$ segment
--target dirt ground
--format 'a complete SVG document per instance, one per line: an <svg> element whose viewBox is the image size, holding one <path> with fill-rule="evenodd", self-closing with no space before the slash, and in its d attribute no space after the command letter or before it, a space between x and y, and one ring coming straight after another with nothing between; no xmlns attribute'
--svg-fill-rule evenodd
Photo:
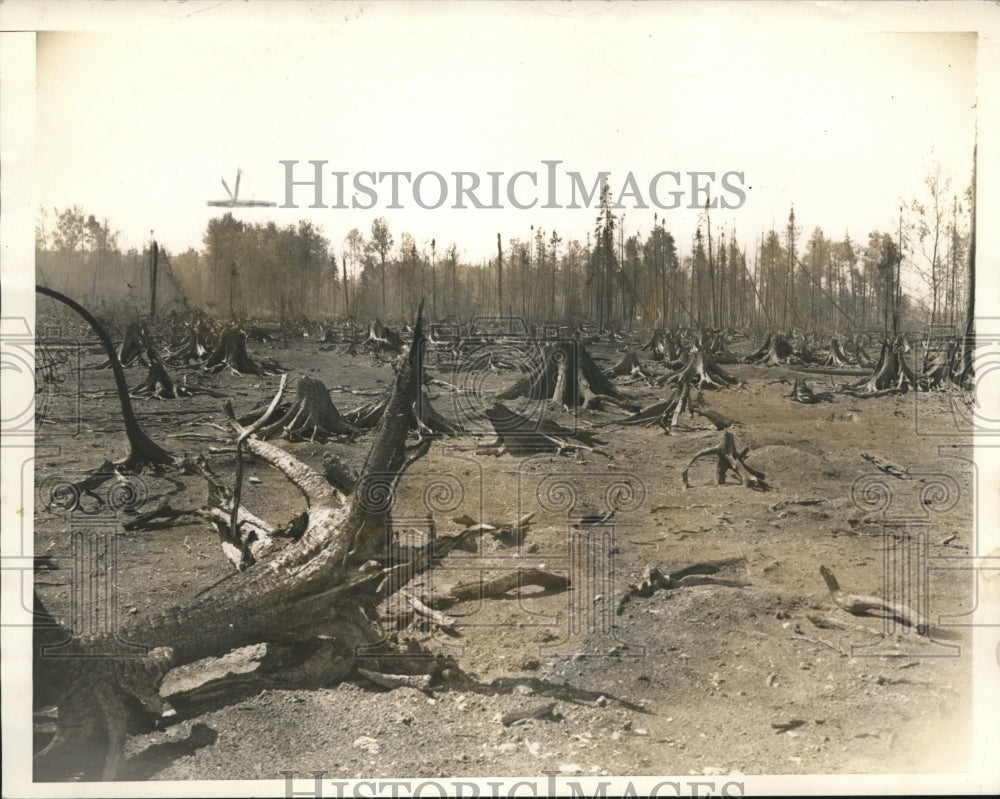
<svg viewBox="0 0 1000 799"><path fill-rule="evenodd" d="M543 567L570 577L571 591L537 589L449 607L454 627L431 629L418 619L397 634L451 660L428 687L387 688L359 676L336 685L310 688L253 678L264 647L252 647L171 672L161 690L179 711L170 722L135 730L128 743L127 777L134 779L280 779L282 771L327 771L329 779L560 774L586 776L950 772L970 768L972 690L969 628L960 626L973 605L971 571L947 567L975 553L972 466L955 422L962 403L943 393L860 400L836 392L831 402L803 406L788 399L796 371L738 364L723 367L742 383L704 394L707 406L739 422L730 429L772 490L754 492L730 480L718 487L710 459L694 464L686 491L680 475L695 454L722 436L701 417L684 416L680 430L617 426L618 410L555 415L556 422L594 429L598 450L516 457L476 455L486 436L442 439L406 474L392 515L419 529L431 511L439 534L460 531L462 515L495 525L535 513L520 543L483 533L476 552L454 551L410 589L430 603L452 584L523 567ZM84 514L44 508L55 486L127 451L110 371L94 370L104 357L90 343L80 351L52 342L47 356L64 379L41 387L37 436L35 548L56 567L37 576L39 596L56 615L73 615L74 534L110 530L118 548L101 563L85 553L77 573L110 582L119 614L146 614L176 605L232 571L213 530L199 518L181 519L156 529L123 532L118 522L128 518L84 498ZM235 462L219 398L196 396L185 400L135 400L140 421L152 438L175 453L202 451L228 481ZM251 357L275 358L291 375L321 378L342 411L369 398L337 389L371 392L390 386L392 366L330 351L304 339L249 346ZM853 617L835 606L818 569L826 565L849 593L883 596L925 611L939 627L929 638L877 618ZM302 509L301 497L266 463L248 464L242 501L258 515L280 523ZM667 573L694 562L728 560L720 575L747 584L682 586L618 604L648 565ZM238 414L269 400L279 380L173 368L171 376L230 395ZM144 477L143 511L166 499L173 508L197 508L207 497L202 479L169 472ZM330 450L360 466L372 437L370 432L353 444L281 443L315 467ZM620 379L621 389L641 406L665 397L668 390ZM444 416L459 418L450 389L433 383L430 398ZM612 521L578 530L582 516L605 516L612 493L621 505ZM818 392L859 378L804 375ZM596 345L591 352L606 367L620 356L610 346ZM229 674L224 690L198 694L194 686ZM448 383L461 379L428 359L430 373ZM888 475L863 455L901 467L903 476ZM130 386L143 381L144 367L126 369ZM744 339L729 345L743 355L755 344ZM505 725L514 710L538 715ZM37 726L37 745L47 740L44 724Z"/></svg>

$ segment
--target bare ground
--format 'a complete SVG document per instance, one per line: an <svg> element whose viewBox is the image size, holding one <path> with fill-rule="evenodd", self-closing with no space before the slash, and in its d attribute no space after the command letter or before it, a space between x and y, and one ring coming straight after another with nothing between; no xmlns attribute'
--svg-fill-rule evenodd
<svg viewBox="0 0 1000 799"><path fill-rule="evenodd" d="M469 436L437 442L406 476L393 513L419 527L430 509L439 533L458 532L460 515L495 524L536 513L521 544L483 534L477 553L454 552L410 589L430 603L455 583L520 567L544 567L574 580L570 593L527 588L519 595L452 605L453 629L432 629L417 620L398 636L450 659L428 688L377 686L362 676L331 687L262 681L253 674L264 647L255 647L171 672L161 690L179 710L174 720L133 730L126 776L135 779L278 779L283 771L327 771L331 778L539 775L547 769L582 775L883 773L964 771L970 767L972 695L969 628L945 625L928 639L905 627L849 615L834 605L818 570L826 564L847 591L903 600L938 618L972 611L971 571L933 569L935 562L973 555L972 468L964 450L938 447L969 442L956 433L956 398L942 393L861 400L838 394L832 402L805 406L788 400L794 373L788 369L726 365L742 385L704 394L708 406L740 422L731 430L773 490L755 493L732 481L717 487L710 459L694 464L688 491L680 477L692 456L722 436L699 417L683 417L685 427L666 437L659 428L598 427L602 452L489 457L474 453L484 439ZM116 562L81 561L92 580L115 574L119 614L146 613L177 604L231 572L212 529L193 516L156 528L122 533L113 515L87 497L74 515L42 507L53 486L126 452L110 372L84 369L81 379L46 386L37 436L35 547L58 567L38 576L38 593L56 615L70 615L74 532L117 531ZM176 453L231 448L218 398L197 396L180 400L135 400L140 421L152 438ZM304 339L289 346L250 344L250 356L275 358L294 376L307 374L335 386L368 392L389 387L392 367L327 351ZM691 563L736 558L722 574L749 584L683 586L617 605L648 564L667 572ZM298 493L262 462L247 467L243 504L275 523L302 509ZM279 377L256 378L173 369L172 376L231 395L238 413L269 399ZM203 480L170 473L145 476L143 511L166 499L173 508L197 508L207 497ZM327 450L361 465L371 434L352 444L285 444L298 457L319 467ZM624 485L632 498L585 546L574 521L607 512L606 489ZM616 410L554 416L563 425L590 427L623 418ZM664 398L667 391L638 384L621 386L642 405ZM452 393L436 384L430 394L437 410L455 419ZM214 469L231 479L232 450L208 455ZM884 575L919 572L921 562L931 564L927 586ZM330 394L341 412L367 399L334 390ZM892 503L883 509L878 489L854 484L863 475L882 483ZM908 470L902 479L883 473L865 454ZM193 691L196 685L230 674L217 692ZM507 724L505 713L548 710L546 714ZM608 367L619 356L598 346L593 353ZM813 388L830 391L831 378L809 375ZM88 348L80 360L89 368L103 359ZM128 384L141 384L146 370L132 366ZM451 382L459 379L430 362L431 373Z"/></svg>

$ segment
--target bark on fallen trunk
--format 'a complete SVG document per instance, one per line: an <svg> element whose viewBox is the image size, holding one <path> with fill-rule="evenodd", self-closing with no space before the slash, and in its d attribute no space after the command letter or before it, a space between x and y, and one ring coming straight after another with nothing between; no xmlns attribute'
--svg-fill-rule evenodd
<svg viewBox="0 0 1000 799"><path fill-rule="evenodd" d="M309 519L297 542L216 584L185 605L149 618L129 617L118 630L86 638L75 637L63 651L79 653L80 658L40 659L39 672L60 695L58 735L36 758L36 778L47 779L65 775L61 767L69 756L83 752L88 763L103 763L99 776L112 780L122 767L127 715L133 700L162 712L163 704L156 691L169 668L256 642L314 643L320 636L333 653L327 661L329 681L343 678L353 667L357 648L381 640L370 620L375 618L376 588L385 576L375 556L384 555L386 522L398 478L409 464L405 439L419 378L416 361L422 327L419 316L409 357L402 361L385 414L380 422L360 480L351 501L315 471L272 444L254 437L247 438L245 447L280 470L304 495ZM144 658L122 652L123 640L147 649Z"/></svg>

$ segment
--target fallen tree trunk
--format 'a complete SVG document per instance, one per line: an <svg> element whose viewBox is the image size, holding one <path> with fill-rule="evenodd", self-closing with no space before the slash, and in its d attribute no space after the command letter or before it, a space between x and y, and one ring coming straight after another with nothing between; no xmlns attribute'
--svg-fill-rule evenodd
<svg viewBox="0 0 1000 799"><path fill-rule="evenodd" d="M324 678L329 682L344 678L354 666L359 648L382 640L370 620L376 618L377 586L385 576L376 556L384 556L387 516L399 478L411 461L405 444L409 412L416 395L419 377L416 362L422 326L419 316L410 353L400 366L386 413L380 422L358 486L350 501L316 472L276 446L252 436L246 439L246 448L278 469L302 492L307 506L307 521L297 542L216 584L185 605L151 617L129 617L119 629L84 638L76 637L62 650L80 657L38 658L35 679L44 679L59 695L58 731L52 742L36 756L36 780L63 777L65 763L85 761L105 779L113 779L123 766L128 714L134 700L161 714L167 712L157 690L168 669L255 642L297 644L321 642L329 651ZM121 651L123 641L142 646L148 654L140 658Z"/></svg>

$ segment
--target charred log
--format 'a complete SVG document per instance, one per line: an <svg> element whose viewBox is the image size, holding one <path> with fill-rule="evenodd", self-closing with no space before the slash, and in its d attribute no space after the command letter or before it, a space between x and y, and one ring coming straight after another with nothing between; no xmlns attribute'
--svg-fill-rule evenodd
<svg viewBox="0 0 1000 799"><path fill-rule="evenodd" d="M378 427L357 489L351 502L319 474L275 446L251 435L244 438L248 449L280 470L304 495L308 514L302 535L294 544L263 558L261 562L213 586L187 604L151 618L131 617L117 630L86 638L75 638L63 649L81 656L52 659L47 679L59 698L58 736L35 759L37 780L65 776L65 764L83 757L102 764L100 776L113 780L122 770L128 716L137 702L160 716L169 712L157 691L169 668L252 643L305 644L321 639L328 650L326 680L340 680L352 670L361 647L378 642L381 637L370 620L376 617L376 589L385 576L374 557L384 552L387 516L399 477L418 455L406 449L407 415L416 397L418 378L415 355L422 335L419 315L410 356L401 363L388 407ZM145 657L119 656L122 641L140 642L147 650ZM240 436L247 432L234 422Z"/></svg>

